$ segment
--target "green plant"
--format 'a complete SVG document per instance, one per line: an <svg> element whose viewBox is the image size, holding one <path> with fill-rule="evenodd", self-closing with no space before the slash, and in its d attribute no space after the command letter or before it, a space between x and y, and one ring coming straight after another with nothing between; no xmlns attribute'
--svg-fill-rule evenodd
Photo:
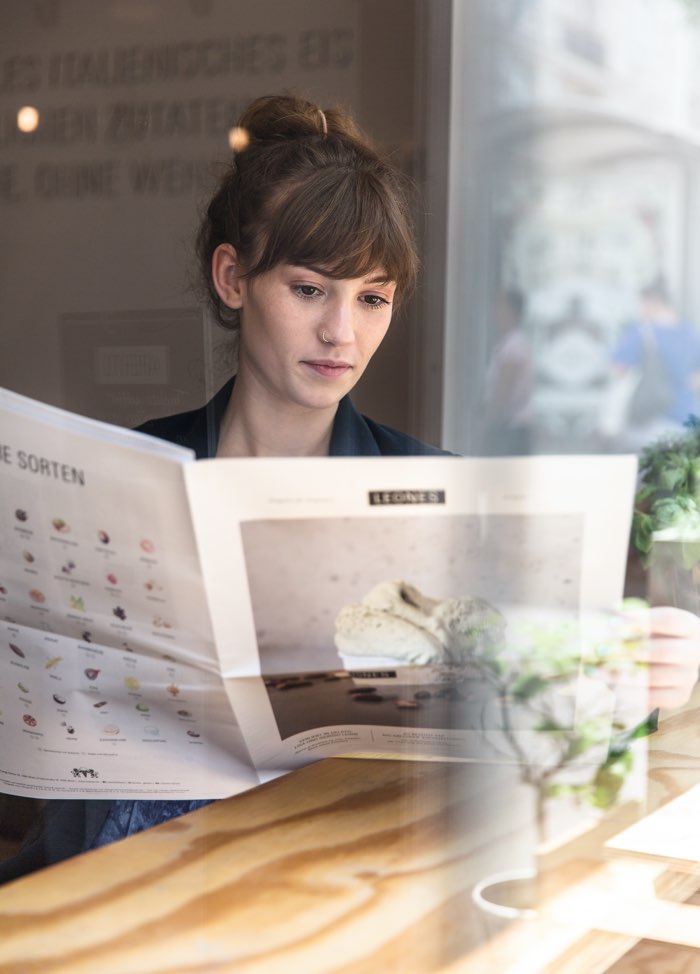
<svg viewBox="0 0 700 974"><path fill-rule="evenodd" d="M468 661L494 693L496 718L484 731L494 749L504 757L518 762L521 780L535 789L536 821L540 838L545 839L547 801L566 796L600 811L615 805L634 765L633 743L656 730L658 711L630 727L613 719L601 704L607 693L603 680L592 681L605 669L618 671L640 667L630 651L633 642L640 638L640 633L626 622L624 612L618 617L597 618L588 625L543 614L540 620L530 620L511 629L502 643L481 643ZM629 600L629 608L639 609L639 600ZM588 695L572 694L585 688L588 680ZM536 733L522 735L523 728Z"/></svg>
<svg viewBox="0 0 700 974"><path fill-rule="evenodd" d="M661 532L663 538L680 542L680 553L683 566L690 569L700 562L700 423L696 417L690 417L683 432L658 440L641 451L639 463L639 486L636 494L632 530L632 544L646 566L649 562L655 537Z"/></svg>

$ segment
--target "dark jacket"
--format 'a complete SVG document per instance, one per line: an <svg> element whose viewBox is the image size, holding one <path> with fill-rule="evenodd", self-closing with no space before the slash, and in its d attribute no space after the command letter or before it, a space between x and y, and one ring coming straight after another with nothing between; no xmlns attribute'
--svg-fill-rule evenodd
<svg viewBox="0 0 700 974"><path fill-rule="evenodd" d="M203 802L88 800L55 799L47 802L42 821L35 832L28 837L19 853L11 859L0 863L0 882L6 882L99 845L184 813ZM361 415L347 396L340 401L334 422L329 452L331 456L401 456L445 454L441 450ZM233 386L233 378L223 386L207 405L192 411L149 421L139 427L140 431L194 450L199 460L216 454L220 426Z"/></svg>
<svg viewBox="0 0 700 974"><path fill-rule="evenodd" d="M334 422L329 451L329 456L406 456L440 454L445 452L389 427L377 423L359 413L347 395L340 401ZM195 450L198 460L215 456L218 443L220 426L235 381L231 378L205 406L188 412L149 421L138 427L140 431L185 447Z"/></svg>

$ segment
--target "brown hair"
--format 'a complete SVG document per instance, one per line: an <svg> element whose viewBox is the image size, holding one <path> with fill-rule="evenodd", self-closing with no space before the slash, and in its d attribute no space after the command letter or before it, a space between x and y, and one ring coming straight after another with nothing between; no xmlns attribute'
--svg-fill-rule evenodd
<svg viewBox="0 0 700 974"><path fill-rule="evenodd" d="M314 267L336 278L360 277L379 268L397 285L397 301L405 297L414 287L418 264L412 227L410 198L405 178L368 141L349 114L335 108L323 112L312 103L299 97L280 95L260 97L251 104L238 121L239 135L247 144L236 152L201 222L197 242L200 270L207 294L220 324L237 327L239 315L220 300L211 278L212 254L222 242L234 246L249 277L256 276L282 263Z"/></svg>

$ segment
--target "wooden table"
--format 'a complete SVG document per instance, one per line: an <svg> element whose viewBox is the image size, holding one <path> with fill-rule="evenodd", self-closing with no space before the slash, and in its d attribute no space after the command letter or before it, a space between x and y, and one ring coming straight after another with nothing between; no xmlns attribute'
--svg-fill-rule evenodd
<svg viewBox="0 0 700 974"><path fill-rule="evenodd" d="M474 907L470 892L477 879L509 864L524 865L532 851L531 806L514 781L513 769L448 763L341 759L325 761L111 846L74 859L0 889L0 974L179 974L201 972L373 974L438 971L447 974L532 974L611 971L630 974L647 968L612 966L647 934L659 942L638 944L636 957L655 950L653 974L693 974L700 969L700 914L695 906L671 902L689 897L700 884L700 876L668 869L669 864L601 856L600 837L576 840L542 866L550 882L537 919L498 924ZM657 802L700 780L698 713L693 709L668 720L653 742L650 778ZM620 909L615 918L595 907L597 897L609 890L611 867L666 889L670 899L649 902L646 913Z"/></svg>

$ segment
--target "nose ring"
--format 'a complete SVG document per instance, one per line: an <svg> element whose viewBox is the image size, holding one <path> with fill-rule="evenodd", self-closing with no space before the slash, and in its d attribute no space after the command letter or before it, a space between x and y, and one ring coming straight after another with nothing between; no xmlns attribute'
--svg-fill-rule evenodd
<svg viewBox="0 0 700 974"><path fill-rule="evenodd" d="M325 343L331 343L331 340L327 337L327 333L325 329L322 334L322 342Z"/></svg>

